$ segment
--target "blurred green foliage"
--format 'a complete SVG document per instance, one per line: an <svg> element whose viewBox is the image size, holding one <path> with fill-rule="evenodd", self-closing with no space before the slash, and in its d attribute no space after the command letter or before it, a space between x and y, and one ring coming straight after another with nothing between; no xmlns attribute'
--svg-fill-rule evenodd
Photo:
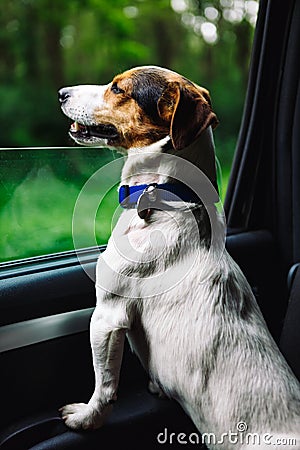
<svg viewBox="0 0 300 450"><path fill-rule="evenodd" d="M111 2L104 0L72 0L65 2L58 0L2 0L0 22L0 45L1 49L0 70L0 90L1 100L0 119L5 128L0 135L0 146L53 146L66 144L66 123L59 110L56 94L59 87L75 84L107 83L117 73L135 65L154 64L171 68L210 90L214 107L220 119L220 125L215 138L222 144L218 145L219 156L226 164L230 163L240 122L248 73L248 67L253 31L247 5L255 2L239 0L172 0L115 0ZM217 30L217 41L212 43L207 43L201 30L203 23L211 23ZM238 5L244 16L225 20L223 12L236 11ZM206 17L209 7L219 15L212 21Z"/></svg>
<svg viewBox="0 0 300 450"><path fill-rule="evenodd" d="M75 244L76 248L81 248L105 244L111 233L111 221L118 205L117 186L120 176L120 170L115 171L121 163L116 167L107 166L115 157L109 149L91 149L71 148L47 150L36 148L32 150L16 150L0 151L0 262L59 252L73 249ZM95 181L86 188L85 183L94 175ZM78 201L80 194L82 200ZM74 216L75 206L77 212ZM102 166L103 170L98 172Z"/></svg>
<svg viewBox="0 0 300 450"><path fill-rule="evenodd" d="M48 147L72 145L68 137L68 122L61 112L57 100L57 90L63 86L78 84L101 84L109 82L115 74L134 66L147 64L164 66L179 72L197 83L208 88L212 97L213 107L221 123L215 131L216 150L223 172L222 190L224 194L239 129L247 82L248 70L257 6L257 0L115 0L110 2L106 0L2 0L0 20L0 120L1 124L0 147ZM54 236L47 245L34 251L27 247L18 253L18 246L23 238L21 231L26 234L24 224L28 222L20 218L19 241L12 246L13 240L11 222L18 213L11 210L16 190L20 198L26 197L24 193L32 180L32 189L40 193L44 188L34 182L38 173L38 166L46 165L49 171L57 181L57 185L51 184L52 194L63 189L63 182L66 192L75 185L77 194L91 171L86 169L84 157L77 159L70 155L68 164L62 159L58 160L49 156L47 161L42 162L42 157L32 165L32 157L28 158L25 153L13 165L7 152L2 152L0 174L0 213L2 236L0 246L3 260L71 248L71 244L57 244L63 237ZM43 216L42 206L33 207L33 202L39 203L35 195L31 195L31 223L36 222L35 229L43 227L33 215ZM94 169L105 163L106 159L100 155L94 159ZM38 238L33 242L31 237L31 247L40 247ZM26 210L20 199L15 208ZM10 227L10 234L4 233ZM22 184L27 179L27 186Z"/></svg>

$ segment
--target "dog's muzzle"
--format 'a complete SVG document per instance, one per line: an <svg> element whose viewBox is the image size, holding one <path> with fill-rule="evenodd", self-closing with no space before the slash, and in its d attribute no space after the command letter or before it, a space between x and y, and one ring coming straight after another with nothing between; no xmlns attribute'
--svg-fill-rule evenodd
<svg viewBox="0 0 300 450"><path fill-rule="evenodd" d="M95 124L90 125L86 123L80 123L77 118L73 116L73 120L77 120L71 124L69 131L69 135L76 140L80 141L81 140L86 141L91 139L89 138L97 138L111 140L115 139L119 137L119 133L115 125L109 123L105 123L94 125ZM72 119L72 115L69 115L67 111L67 102L71 99L72 95L72 88L61 88L58 93L58 99L61 105L63 111L66 115Z"/></svg>

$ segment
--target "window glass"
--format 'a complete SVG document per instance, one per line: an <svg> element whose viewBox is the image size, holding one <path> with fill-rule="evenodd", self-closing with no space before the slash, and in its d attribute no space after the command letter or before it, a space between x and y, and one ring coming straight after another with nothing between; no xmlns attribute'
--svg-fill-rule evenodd
<svg viewBox="0 0 300 450"><path fill-rule="evenodd" d="M111 232L112 213L118 209L117 188L121 164L114 164L116 155L108 149L57 148L53 149L34 148L34 149L0 150L0 262L8 261L52 253L105 244Z"/></svg>
<svg viewBox="0 0 300 450"><path fill-rule="evenodd" d="M0 20L0 93L1 97L0 116L1 129L0 148L11 149L0 151L1 164L0 171L0 259L4 261L73 249L72 219L77 197L89 176L117 156L106 150L88 149L76 149L68 138L68 122L61 112L57 100L57 90L63 86L78 84L106 84L117 73L134 66L150 64L168 67L209 89L220 124L215 131L216 150L222 174L219 178L221 196L224 198L240 124L247 82L250 55L258 5L256 0L129 0L93 0L62 2L47 0L2 0ZM106 209L96 228L98 243L105 242L110 233L110 224L117 198L113 190ZM82 246L93 245L88 238L80 240ZM72 145L72 149L48 149ZM23 147L36 147L25 151Z"/></svg>

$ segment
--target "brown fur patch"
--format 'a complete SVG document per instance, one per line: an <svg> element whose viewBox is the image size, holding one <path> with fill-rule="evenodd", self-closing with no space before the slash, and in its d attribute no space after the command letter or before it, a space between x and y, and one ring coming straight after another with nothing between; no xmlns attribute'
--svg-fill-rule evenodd
<svg viewBox="0 0 300 450"><path fill-rule="evenodd" d="M212 113L209 94L207 90L198 86L175 72L157 67L147 66L129 70L114 77L113 81L109 84L104 95L105 105L95 110L94 117L99 124L113 124L118 130L120 137L111 144L125 148L147 146L172 133L172 125L174 129L174 117L180 103L180 99L184 92L188 94L192 101L201 104L201 118L199 113L196 118L201 120L201 129L213 124L215 115ZM189 114L188 103L184 110L182 127L186 127L190 116L191 122L196 119ZM180 137L180 146L184 145L184 139ZM112 87L119 88L117 94ZM176 116L181 117L178 111ZM193 114L194 108L190 108Z"/></svg>
<svg viewBox="0 0 300 450"><path fill-rule="evenodd" d="M113 144L121 146L125 148L144 146L148 145L164 137L168 134L169 130L168 126L159 126L155 124L147 117L142 109L132 97L132 79L127 72L117 75L109 85L104 95L104 99L106 103L106 108L95 109L94 116L98 124L102 123L113 124L118 129L120 136L118 140L114 140ZM110 88L115 85L125 92L116 94ZM135 71L128 71L133 74Z"/></svg>

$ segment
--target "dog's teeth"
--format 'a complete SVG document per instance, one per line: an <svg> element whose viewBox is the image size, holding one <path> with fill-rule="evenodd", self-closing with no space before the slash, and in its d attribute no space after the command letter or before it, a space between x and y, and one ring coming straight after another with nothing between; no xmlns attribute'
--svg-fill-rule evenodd
<svg viewBox="0 0 300 450"><path fill-rule="evenodd" d="M72 123L70 128L72 132L76 132L80 130L80 126L79 125L77 122L73 122L75 123Z"/></svg>

